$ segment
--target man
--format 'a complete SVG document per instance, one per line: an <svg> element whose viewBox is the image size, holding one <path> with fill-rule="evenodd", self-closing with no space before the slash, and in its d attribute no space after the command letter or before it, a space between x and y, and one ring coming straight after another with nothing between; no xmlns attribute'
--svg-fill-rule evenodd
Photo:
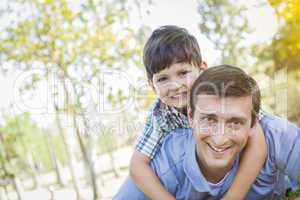
<svg viewBox="0 0 300 200"><path fill-rule="evenodd" d="M255 81L240 69L232 66L224 65L210 68L201 74L194 84L191 90L188 112L189 122L193 129L176 129L165 139L160 151L152 161L151 166L168 192L178 199L221 199L230 186L236 173L243 150L250 136L249 132L257 121L257 115L260 108L260 92ZM261 199L278 199L291 185L290 179L299 181L300 173L300 130L292 124L282 119L266 114L260 122L265 134L268 150L268 156L261 171L246 198L250 200ZM140 191L129 177L114 199L147 199L147 197Z"/></svg>

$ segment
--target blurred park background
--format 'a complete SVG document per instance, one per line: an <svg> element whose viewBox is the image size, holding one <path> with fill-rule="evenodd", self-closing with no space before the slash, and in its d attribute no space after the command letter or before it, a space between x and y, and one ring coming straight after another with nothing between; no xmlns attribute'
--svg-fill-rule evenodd
<svg viewBox="0 0 300 200"><path fill-rule="evenodd" d="M0 100L0 200L51 199L111 199L128 173L128 165L136 137L142 130L147 112L156 96L147 83L142 62L142 53L143 45L153 29L165 24L175 24L186 28L198 39L204 59L211 65L225 63L242 67L254 76L262 89L264 109L288 119L300 126L300 0L294 0L194 0L181 1L177 0L49 0L0 0L0 85L2 96ZM298 191L285 199L294 199L300 192Z"/></svg>

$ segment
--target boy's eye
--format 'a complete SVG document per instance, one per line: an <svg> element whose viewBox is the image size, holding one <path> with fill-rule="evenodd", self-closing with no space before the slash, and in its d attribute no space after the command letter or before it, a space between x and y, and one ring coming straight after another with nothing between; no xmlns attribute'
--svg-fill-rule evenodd
<svg viewBox="0 0 300 200"><path fill-rule="evenodd" d="M161 77L157 79L157 82L162 82L167 80L167 78L165 77Z"/></svg>
<svg viewBox="0 0 300 200"><path fill-rule="evenodd" d="M179 72L179 74L183 76L189 73L189 71L183 71Z"/></svg>

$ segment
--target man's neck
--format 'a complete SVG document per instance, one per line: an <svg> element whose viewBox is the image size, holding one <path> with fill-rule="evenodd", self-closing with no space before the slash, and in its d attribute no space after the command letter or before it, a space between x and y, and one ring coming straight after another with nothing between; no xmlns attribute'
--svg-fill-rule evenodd
<svg viewBox="0 0 300 200"><path fill-rule="evenodd" d="M207 181L212 183L215 184L221 181L231 169L232 167L232 165L228 166L230 167L222 168L215 168L208 166L207 166L201 162L197 153L196 152L196 156L198 164L203 175Z"/></svg>

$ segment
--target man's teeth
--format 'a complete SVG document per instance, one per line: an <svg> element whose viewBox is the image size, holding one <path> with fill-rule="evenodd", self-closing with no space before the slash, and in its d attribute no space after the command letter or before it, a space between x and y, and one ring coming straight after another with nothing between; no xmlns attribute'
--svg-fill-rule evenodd
<svg viewBox="0 0 300 200"><path fill-rule="evenodd" d="M209 145L214 151L218 152L222 152L228 149L229 148L217 148L210 145Z"/></svg>

